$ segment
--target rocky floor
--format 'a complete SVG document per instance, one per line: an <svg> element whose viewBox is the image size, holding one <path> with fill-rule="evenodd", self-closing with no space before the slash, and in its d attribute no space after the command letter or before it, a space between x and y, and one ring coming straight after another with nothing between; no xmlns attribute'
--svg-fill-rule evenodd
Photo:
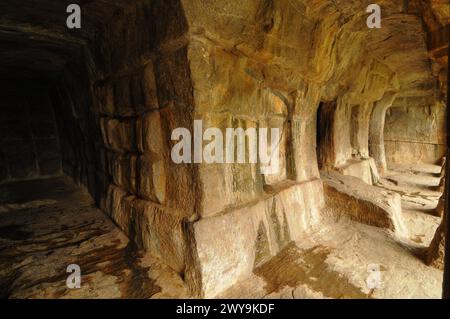
<svg viewBox="0 0 450 319"><path fill-rule="evenodd" d="M182 280L173 272L148 256L138 251L127 238L94 204L90 196L83 190L64 178L58 178L37 181L21 182L0 186L0 298L160 298L185 296L186 292ZM81 269L81 289L67 289L66 280L69 275L66 271L68 264L78 264Z"/></svg>
<svg viewBox="0 0 450 319"><path fill-rule="evenodd" d="M136 250L124 234L96 207L88 194L65 178L57 178L40 181L23 182L0 186L0 297L21 298L176 298L188 296L183 282L176 274L150 257ZM402 198L403 217L411 238L401 240L388 230L359 223L344 216L338 220L324 217L323 223L319 229L312 229L303 239L289 245L276 256L255 270L251 276L240 281L218 297L231 298L440 298L441 292L442 272L423 263L423 254L430 242L440 219L428 213L436 206L440 193L434 189L438 182L439 167L397 167L387 173L378 186L399 193ZM66 284L66 267L70 264L79 264L82 272L82 289L67 289ZM374 266L380 270L381 285L377 288L371 288L367 281Z"/></svg>
<svg viewBox="0 0 450 319"><path fill-rule="evenodd" d="M330 223L317 232L312 233L284 250L268 263L257 269L251 277L241 281L222 295L222 297L283 298L441 298L442 272L431 267L426 266L416 254L407 247L400 244L384 231L378 228L361 224L353 221L343 219L337 223ZM371 265L377 265L381 272L381 287L376 289L370 289L366 282L370 274Z"/></svg>
<svg viewBox="0 0 450 319"><path fill-rule="evenodd" d="M397 192L401 195L403 217L410 233L411 244L420 247L428 247L439 224L441 219L433 215L441 194L437 189L440 179L439 175L441 167L436 165L430 165L422 164L411 166L392 166L386 174L378 186Z"/></svg>
<svg viewBox="0 0 450 319"><path fill-rule="evenodd" d="M251 277L242 280L221 295L226 298L239 298L243 296L254 298L441 298L443 272L423 263L423 256L441 219L428 213L436 207L440 194L434 189L439 183L440 166L428 165L419 165L410 167L395 167L384 176L379 186L399 193L402 198L402 214L410 235L409 239L400 239L387 230L359 223L344 217L338 220L325 220L320 229L313 230L301 240L288 246L274 258L254 271ZM373 267L380 270L381 285L375 288L367 284Z"/></svg>

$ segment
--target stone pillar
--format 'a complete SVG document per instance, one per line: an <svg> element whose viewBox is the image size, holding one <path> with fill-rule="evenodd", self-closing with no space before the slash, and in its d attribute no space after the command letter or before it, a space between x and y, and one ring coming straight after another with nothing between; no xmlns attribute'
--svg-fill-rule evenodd
<svg viewBox="0 0 450 319"><path fill-rule="evenodd" d="M384 133L385 117L387 109L391 107L397 95L397 92L386 92L382 99L376 102L371 115L369 130L369 150L370 154L375 160L376 165L380 173L384 172L387 168L384 145Z"/></svg>
<svg viewBox="0 0 450 319"><path fill-rule="evenodd" d="M369 102L366 102L359 105L353 106L352 111L352 121L351 125L353 125L351 133L352 147L355 155L365 158L369 158L369 149L368 145L369 137L369 129L371 113L373 108L373 103Z"/></svg>

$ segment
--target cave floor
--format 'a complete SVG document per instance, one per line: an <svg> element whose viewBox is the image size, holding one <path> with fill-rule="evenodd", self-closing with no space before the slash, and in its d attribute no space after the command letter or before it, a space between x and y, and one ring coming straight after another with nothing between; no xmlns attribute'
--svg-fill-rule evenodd
<svg viewBox="0 0 450 319"><path fill-rule="evenodd" d="M427 265L423 262L424 254L431 241L440 222L440 218L430 214L435 208L441 193L435 189L439 182L440 165L417 165L392 167L383 177L377 186L400 193L402 201L402 214L410 236L400 239L388 230L362 224L344 217L337 221L333 219L324 219L320 229L313 230L302 239L284 249L276 256L255 270L251 276L242 280L223 293L220 297L229 298L239 298L243 296L251 298L441 298L443 272ZM366 282L369 276L369 266L376 264L381 272L381 286L370 290Z"/></svg>
<svg viewBox="0 0 450 319"><path fill-rule="evenodd" d="M424 248L428 247L435 233L436 229L440 225L441 218L433 216L439 199L442 194L437 188L439 184L440 180L439 176L441 167L437 165L423 164L415 165L391 165L389 171L385 173L378 186L399 193L401 197L402 209L403 218L410 232L410 245Z"/></svg>
<svg viewBox="0 0 450 319"><path fill-rule="evenodd" d="M339 222L331 222L281 251L277 256L258 268L250 277L242 280L225 292L221 297L228 298L237 298L244 296L251 298L410 298L441 298L442 271L425 265L421 260L412 250L398 242L388 233L382 229L362 224L342 218ZM381 272L381 287L374 289L369 289L366 282L369 276L369 267L372 263L378 265Z"/></svg>
<svg viewBox="0 0 450 319"><path fill-rule="evenodd" d="M75 185L68 179L63 177L50 179L22 182L0 185L0 298L168 298L186 296L186 291L182 281L176 274L150 257L139 252L116 225L102 212L94 206L94 202L85 190ZM69 275L66 271L68 264L78 264L81 270L81 289L67 289L66 280Z"/></svg>
<svg viewBox="0 0 450 319"><path fill-rule="evenodd" d="M0 185L0 297L19 298L174 298L189 297L186 288L179 276L149 256L138 251L112 221L95 206L87 191L75 185L68 179L60 178ZM256 269L251 276L242 279L218 297L229 298L441 298L442 271L423 264L423 253L428 246L440 219L427 213L436 206L440 193L435 190L438 180L439 167L415 168L400 167L387 173L378 186L398 192L402 197L403 216L411 234L410 241L399 240L388 230L362 224L343 217L338 220L325 216L319 229L313 229L300 240L287 246L277 255ZM81 289L67 289L66 284L66 267L70 264L78 264L81 268L82 280ZM372 290L366 285L371 265L377 265L381 272L381 286Z"/></svg>

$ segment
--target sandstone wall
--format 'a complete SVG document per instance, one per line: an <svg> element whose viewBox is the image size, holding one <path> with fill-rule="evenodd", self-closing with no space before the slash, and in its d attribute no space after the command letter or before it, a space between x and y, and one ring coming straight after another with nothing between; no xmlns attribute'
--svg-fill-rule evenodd
<svg viewBox="0 0 450 319"><path fill-rule="evenodd" d="M446 113L445 106L441 104L437 104L427 105L427 101L422 99L415 99L412 103L410 99L400 99L394 103L393 107L386 113L386 124L384 132L384 138L386 153L386 158L388 163L406 164L425 163L439 164L439 160L445 155L446 149L446 136L445 132L446 122ZM422 101L423 105L419 105Z"/></svg>
<svg viewBox="0 0 450 319"><path fill-rule="evenodd" d="M379 32L367 31L365 6L353 1L274 1L174 0L160 1L140 0L124 6L113 15L111 23L100 24L79 53L67 65L48 96L57 114L64 172L80 183L86 185L98 204L139 247L160 258L186 280L193 294L213 297L293 241L320 225L320 214L325 202L317 158L323 158L323 169L355 176L371 184L376 178L376 167L384 158L374 158L373 145L382 148L378 154L384 154L383 138L384 114L397 93L416 94L429 89L429 65L423 62L427 57L420 18L405 13L402 4L385 1L386 27ZM195 119L202 120L204 127L218 127L224 134L226 128L279 128L282 133L280 140L280 172L271 175L261 173L261 164L174 164L170 158L170 151L175 143L170 137L174 128L183 127L191 131ZM320 148L316 148L318 131L328 136ZM322 117L318 109L321 104L329 105L328 116ZM411 65L412 76L402 70ZM404 34L396 34L400 23Z"/></svg>
<svg viewBox="0 0 450 319"><path fill-rule="evenodd" d="M189 251L184 219L195 217L195 173L192 165L176 165L170 159L170 149L174 143L170 139L172 130L178 127L191 127L192 94L187 57L187 43L183 35L187 28L178 1L155 2L151 1L140 1L117 12L114 23L103 25L93 42L83 48L82 52L67 65L60 80L50 94L58 116L58 125L61 138L64 172L80 184L86 185L98 204L139 247L160 258L180 274L184 274L189 260L185 256ZM160 12L167 12L163 18Z"/></svg>
<svg viewBox="0 0 450 319"><path fill-rule="evenodd" d="M20 92L1 93L0 102L0 183L11 181L53 176L61 173L61 154L53 109L48 96L38 91L34 92L30 90L26 97Z"/></svg>
<svg viewBox="0 0 450 319"><path fill-rule="evenodd" d="M250 271L262 256L276 254L284 244L277 241L276 229L288 229L283 242L296 240L319 224L321 210L324 204L324 196L318 168L316 144L317 125L328 124L330 131L322 149L325 168L357 176L372 184L372 172L369 162L369 124L374 103L390 92L401 88L394 70L367 51L364 32L358 32L366 27L363 11L342 20L341 11L331 2L312 3L304 1L248 1L244 2L200 1L182 1L189 27L188 57L194 96L194 118L201 119L208 125L224 129L228 127L278 127L283 133L280 141L281 169L278 174L269 176L260 173L260 164L198 165L199 201L198 209L201 219L193 224L203 292L207 296L214 296ZM328 105L330 117L318 118L317 111L321 102ZM284 205L265 206L267 195L271 203L280 201ZM283 200L285 191L290 193L291 201ZM226 238L216 238L215 233L227 234Z"/></svg>

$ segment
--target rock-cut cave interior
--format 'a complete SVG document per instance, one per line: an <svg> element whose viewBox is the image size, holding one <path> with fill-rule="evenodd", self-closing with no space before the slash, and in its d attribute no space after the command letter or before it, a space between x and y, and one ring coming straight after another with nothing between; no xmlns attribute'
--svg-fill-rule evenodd
<svg viewBox="0 0 450 319"><path fill-rule="evenodd" d="M0 0L0 298L441 298L449 295L450 264L445 262L448 188L446 181L448 69L450 19L449 0L83 0L21 0ZM277 150L278 170L264 171L262 161L219 161L219 147L207 148L208 143L218 144L218 133L239 128L245 133L242 140L232 134L230 149L250 148L252 131L275 127L279 135L275 145L269 143L269 151ZM173 158L174 149L182 140L172 138L179 127L193 133L195 121L201 121L203 139L191 141L181 155L198 147L210 150L214 160L199 159L177 162ZM69 4L79 5L76 17L82 24L69 27ZM373 3L380 9L379 26L369 24ZM213 128L215 140L205 138L206 128Z"/></svg>

